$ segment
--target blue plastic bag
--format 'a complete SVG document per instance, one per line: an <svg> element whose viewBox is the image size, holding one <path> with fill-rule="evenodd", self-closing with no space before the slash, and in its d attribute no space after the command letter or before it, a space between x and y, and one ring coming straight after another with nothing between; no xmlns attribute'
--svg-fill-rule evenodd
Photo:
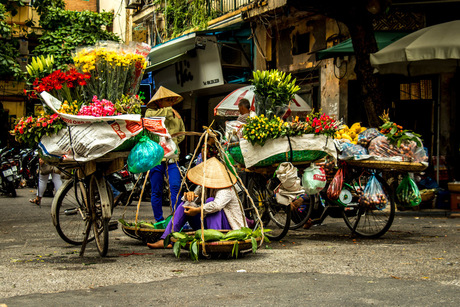
<svg viewBox="0 0 460 307"><path fill-rule="evenodd" d="M147 171L160 164L162 159L164 155L164 151L162 147L157 143L153 141L148 137L144 135L134 147L131 151L128 157L128 170L133 173L142 173Z"/></svg>

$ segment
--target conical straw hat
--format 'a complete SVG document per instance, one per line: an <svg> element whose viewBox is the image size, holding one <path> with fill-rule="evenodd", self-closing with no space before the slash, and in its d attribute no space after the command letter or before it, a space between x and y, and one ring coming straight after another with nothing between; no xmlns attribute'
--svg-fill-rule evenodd
<svg viewBox="0 0 460 307"><path fill-rule="evenodd" d="M187 174L188 179L194 183L198 185L204 186L207 188L211 188L218 189L231 187L235 184L237 180L235 176L227 171L225 166L216 158L212 157L189 170Z"/></svg>
<svg viewBox="0 0 460 307"><path fill-rule="evenodd" d="M154 103L157 102L157 103L164 99L169 98L174 98L175 100L171 105L177 104L183 100L183 97L166 88L162 86L160 86L156 93L154 95L148 103L146 107L150 108L154 107Z"/></svg>

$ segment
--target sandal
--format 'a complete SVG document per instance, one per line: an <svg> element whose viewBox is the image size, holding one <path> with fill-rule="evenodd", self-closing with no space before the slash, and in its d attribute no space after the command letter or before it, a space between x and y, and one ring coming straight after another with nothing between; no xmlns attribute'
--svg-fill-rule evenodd
<svg viewBox="0 0 460 307"><path fill-rule="evenodd" d="M313 225L313 221L312 219L308 219L308 221L303 225L303 229L310 229Z"/></svg>
<svg viewBox="0 0 460 307"><path fill-rule="evenodd" d="M37 205L40 206L40 200L37 198L33 198L35 199L29 199L29 202Z"/></svg>

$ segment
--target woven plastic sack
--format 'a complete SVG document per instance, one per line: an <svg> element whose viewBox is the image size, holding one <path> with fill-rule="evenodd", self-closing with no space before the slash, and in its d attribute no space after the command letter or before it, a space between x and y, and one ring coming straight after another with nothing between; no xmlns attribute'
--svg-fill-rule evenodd
<svg viewBox="0 0 460 307"><path fill-rule="evenodd" d="M343 187L343 170L344 169L340 168L335 175L327 190L327 194L328 198L332 200L336 200L338 199Z"/></svg>
<svg viewBox="0 0 460 307"><path fill-rule="evenodd" d="M305 189L305 193L309 195L317 194L325 187L326 183L326 176L324 170L320 167L314 164L313 164L305 170L302 177L302 185Z"/></svg>
<svg viewBox="0 0 460 307"><path fill-rule="evenodd" d="M371 175L370 179L367 184L362 195L359 197L358 201L360 204L373 209L383 210L389 203L389 199L382 187L380 183L375 176L376 175Z"/></svg>
<svg viewBox="0 0 460 307"><path fill-rule="evenodd" d="M149 139L149 137L144 135L134 147L131 151L128 157L128 170L133 173L142 173L147 171L160 164L162 159L164 155L164 150L160 145L153 141Z"/></svg>
<svg viewBox="0 0 460 307"><path fill-rule="evenodd" d="M409 177L408 173L403 179L399 185L396 190L396 196L399 204L406 207L411 207L416 206L420 204L422 200L420 192L415 182Z"/></svg>

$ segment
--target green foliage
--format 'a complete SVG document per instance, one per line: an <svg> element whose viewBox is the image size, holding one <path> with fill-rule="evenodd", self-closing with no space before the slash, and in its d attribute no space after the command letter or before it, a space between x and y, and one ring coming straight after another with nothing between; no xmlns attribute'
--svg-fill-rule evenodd
<svg viewBox="0 0 460 307"><path fill-rule="evenodd" d="M40 45L35 48L34 53L37 55L46 55L50 54L54 55L57 69L63 68L68 64L72 63L72 53L77 46L93 45L99 40L108 40L117 41L121 40L114 33L106 31L106 28L111 26L113 22L113 13L107 12L97 13L89 11L78 12L76 11L67 11L58 7L48 7L47 9L41 8L42 14L40 17L40 25L45 31L44 35L39 38ZM44 0L44 2L49 2L52 0Z"/></svg>
<svg viewBox="0 0 460 307"><path fill-rule="evenodd" d="M218 12L209 8L206 0L171 0L166 2L166 7L160 9L165 14L166 22L165 32L166 39L174 38L189 29L197 27L201 30L206 28L209 21L218 16ZM161 4L163 2L158 0L157 4Z"/></svg>
<svg viewBox="0 0 460 307"><path fill-rule="evenodd" d="M20 66L16 60L20 55L18 51L18 43L17 39L11 38L12 32L11 26L7 24L6 19L7 14L8 10L3 4L3 2L7 2L2 0L0 3L0 79L4 79L13 76L18 80L22 80L24 75L20 67ZM11 7L11 4L8 4L8 7Z"/></svg>
<svg viewBox="0 0 460 307"><path fill-rule="evenodd" d="M33 4L33 6L36 10L39 15L45 15L49 9L50 8L56 8L65 9L65 1L63 0L35 0Z"/></svg>

